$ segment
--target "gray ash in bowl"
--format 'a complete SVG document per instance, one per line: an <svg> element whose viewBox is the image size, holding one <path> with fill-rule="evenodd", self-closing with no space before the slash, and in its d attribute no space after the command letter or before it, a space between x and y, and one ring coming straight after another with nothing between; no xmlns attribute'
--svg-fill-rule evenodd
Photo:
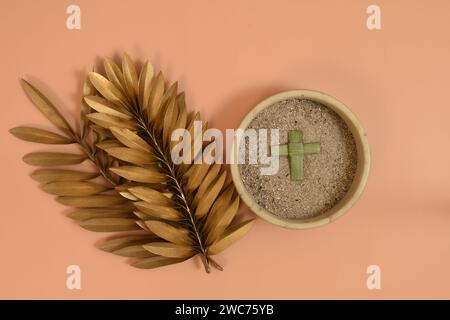
<svg viewBox="0 0 450 320"><path fill-rule="evenodd" d="M310 100L294 98L277 102L265 108L252 120L248 128L261 129L279 129L280 139L280 145L288 142L287 131L298 129L302 131L304 143L312 143L319 142L321 146L321 152L304 156L304 179L300 181L291 181L289 175L289 159L283 156L279 158L279 171L273 175L261 175L260 170L261 164L239 164L239 170L244 186L258 204L276 216L301 219L314 217L328 210L344 197L351 185L356 171L357 163L357 154L355 142L352 134L343 120L337 113L325 106Z"/></svg>

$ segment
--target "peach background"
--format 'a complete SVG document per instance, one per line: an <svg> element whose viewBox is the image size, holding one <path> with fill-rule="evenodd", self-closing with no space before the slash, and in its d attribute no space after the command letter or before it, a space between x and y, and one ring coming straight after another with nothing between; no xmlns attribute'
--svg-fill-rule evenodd
<svg viewBox="0 0 450 320"><path fill-rule="evenodd" d="M1 1L0 32L2 43L0 140L2 147L1 165L0 268L0 298L330 298L450 298L450 141L449 108L447 94L450 81L450 1L364 0L330 1L213 1L209 0L173 1ZM201 111L211 124L222 129L236 127L247 111L262 98L282 90L298 88L317 89L335 96L347 104L358 116L367 130L373 157L371 175L364 196L346 216L326 227L307 231L285 230L259 220L248 236L217 258L226 270L206 275L197 261L157 270L138 270L128 266L121 258L100 251L93 246L107 235L82 230L62 214L67 210L42 191L27 175L33 170L20 160L24 153L45 148L19 141L6 132L15 125L37 124L44 128L52 128L27 99L19 86L18 78L23 76L39 87L72 119L78 110L82 76L104 55L116 56L124 50L139 61L149 59L173 81L178 80L185 91L190 108ZM81 5L83 29L71 31L65 28L66 8L71 2ZM374 2L382 8L382 31L369 31L366 27L366 7ZM371 264L380 265L382 272L382 291L369 291L366 287L366 267ZM66 266L76 264L82 268L82 290L66 290Z"/></svg>

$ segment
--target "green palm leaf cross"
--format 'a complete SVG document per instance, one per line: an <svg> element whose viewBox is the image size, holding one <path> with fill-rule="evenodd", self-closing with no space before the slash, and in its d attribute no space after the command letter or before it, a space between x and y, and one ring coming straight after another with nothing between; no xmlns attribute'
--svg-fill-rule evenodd
<svg viewBox="0 0 450 320"><path fill-rule="evenodd" d="M271 156L288 156L290 165L290 179L294 181L298 181L304 179L304 155L309 154L320 153L320 143L303 143L303 134L301 130L289 130L288 135L288 143L283 145L271 146Z"/></svg>

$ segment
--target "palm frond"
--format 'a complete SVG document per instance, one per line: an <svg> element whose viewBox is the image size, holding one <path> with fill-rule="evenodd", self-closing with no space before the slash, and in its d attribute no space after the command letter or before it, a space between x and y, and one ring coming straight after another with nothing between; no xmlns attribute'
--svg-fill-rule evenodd
<svg viewBox="0 0 450 320"><path fill-rule="evenodd" d="M200 114L189 115L186 108L184 93L178 91L178 84L166 85L162 72L154 74L153 66L148 62L138 71L130 57L124 53L120 67L111 59L105 59L104 64L106 75L90 71L84 85L79 129L74 129L46 97L28 82L22 81L23 88L37 108L59 129L60 133L27 127L11 128L10 133L23 140L48 144L79 144L81 153L77 154L69 153L35 152L24 156L25 163L41 167L32 174L33 179L41 183L44 191L57 196L56 200L62 204L78 208L68 215L87 230L102 232L116 232L142 230L136 235L125 235L105 242L101 249L121 256L139 258L133 265L139 268L152 268L178 263L199 255L206 271L210 273L210 266L223 270L211 256L221 252L249 231L253 220L233 224L239 205L239 198L233 185L227 179L226 171L221 164L196 164L193 160L202 155L193 153L197 137L193 136L194 122L200 120ZM177 165L171 160L171 153L174 143L170 138L174 129L185 129L191 133L192 150L189 163ZM71 168L85 161L93 162L96 172L81 171ZM69 165L70 169L54 168L61 165Z"/></svg>

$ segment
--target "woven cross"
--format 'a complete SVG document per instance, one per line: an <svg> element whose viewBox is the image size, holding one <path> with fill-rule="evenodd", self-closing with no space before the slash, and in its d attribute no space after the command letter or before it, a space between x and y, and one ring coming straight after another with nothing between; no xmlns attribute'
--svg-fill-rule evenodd
<svg viewBox="0 0 450 320"><path fill-rule="evenodd" d="M275 146L271 146L271 156L288 156L290 165L290 179L294 181L298 181L303 179L304 175L304 155L308 154L312 154L320 152L320 143L303 143L303 135L302 131L298 130L289 130L288 135L288 143L286 144Z"/></svg>

